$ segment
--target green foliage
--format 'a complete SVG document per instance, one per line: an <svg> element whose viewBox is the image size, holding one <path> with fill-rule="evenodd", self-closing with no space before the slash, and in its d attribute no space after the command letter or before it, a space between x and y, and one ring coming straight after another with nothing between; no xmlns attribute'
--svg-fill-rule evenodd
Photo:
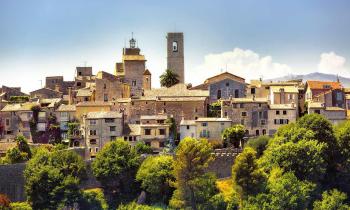
<svg viewBox="0 0 350 210"><path fill-rule="evenodd" d="M103 193L101 189L97 188L98 189L92 189L86 190L82 192L82 197L80 201L79 200L79 205L80 209L99 210L106 210L108 209L108 205Z"/></svg>
<svg viewBox="0 0 350 210"><path fill-rule="evenodd" d="M350 208L350 206L344 203L346 202L347 196L346 194L335 189L333 189L333 190L322 193L322 200L318 201L315 201L313 205L314 206L314 210L349 210Z"/></svg>
<svg viewBox="0 0 350 210"><path fill-rule="evenodd" d="M271 173L267 183L266 192L253 196L249 196L247 200L243 204L243 209L263 209L267 210L284 209L289 209L302 210L307 209L310 199L311 194L315 188L315 185L309 182L305 181L299 181L293 173L289 172L283 174L282 170L276 167Z"/></svg>
<svg viewBox="0 0 350 210"><path fill-rule="evenodd" d="M174 85L179 83L179 81L178 77L179 77L174 71L170 69L166 69L166 70L160 77L160 83L162 87L166 87L168 88Z"/></svg>
<svg viewBox="0 0 350 210"><path fill-rule="evenodd" d="M135 148L130 146L127 142L121 139L116 139L118 140L107 143L100 151L97 155L95 160L92 163L92 167L93 173L97 180L101 182L104 193L109 204L110 208L115 208L117 204L121 202L122 197L132 192L130 191L135 189L134 182L131 178L135 177L136 171L140 163L140 155L136 152Z"/></svg>
<svg viewBox="0 0 350 210"><path fill-rule="evenodd" d="M209 164L213 158L211 154L213 150L207 140L203 139L198 140L191 138L185 138L180 143L176 151L174 166L174 172L176 180L175 185L176 189L170 202L170 206L174 208L183 208L190 207L195 210L203 206L207 205L211 197L215 195L218 191L215 184L216 178L212 175L205 172Z"/></svg>
<svg viewBox="0 0 350 210"><path fill-rule="evenodd" d="M221 117L221 102L219 99L218 101L214 102L213 103L208 105L208 117Z"/></svg>
<svg viewBox="0 0 350 210"><path fill-rule="evenodd" d="M85 176L85 165L81 157L72 151L57 151L49 152L47 149L39 148L35 155L28 163L24 172L25 182L25 191L28 199L34 209L56 209L63 206L72 206L74 202L78 202L80 195L80 191L79 186L80 182Z"/></svg>
<svg viewBox="0 0 350 210"><path fill-rule="evenodd" d="M160 207L144 205L141 205L134 202L131 202L131 203L124 205L125 204L118 205L120 206L116 209L119 210L161 210L165 208Z"/></svg>
<svg viewBox="0 0 350 210"><path fill-rule="evenodd" d="M248 140L247 144L244 146L249 147L250 147L254 149L257 153L257 157L260 157L262 155L266 148L269 142L270 138L270 137L263 135L265 136L261 136Z"/></svg>
<svg viewBox="0 0 350 210"><path fill-rule="evenodd" d="M75 131L79 129L80 124L77 122L70 122L67 124L68 128L67 134L71 136L72 135L74 135Z"/></svg>
<svg viewBox="0 0 350 210"><path fill-rule="evenodd" d="M25 202L14 202L10 203L10 206L12 210L32 210L32 208L29 203Z"/></svg>
<svg viewBox="0 0 350 210"><path fill-rule="evenodd" d="M178 139L178 135L177 130L176 122L174 118L169 118L164 122L170 125L169 129L170 133L170 135L174 140L177 139Z"/></svg>
<svg viewBox="0 0 350 210"><path fill-rule="evenodd" d="M4 209L9 209L10 205L10 200L7 195L3 194L0 193L0 209L2 210L2 209L6 210Z"/></svg>
<svg viewBox="0 0 350 210"><path fill-rule="evenodd" d="M11 102L9 103L24 103L29 101L29 96L11 96L9 101Z"/></svg>
<svg viewBox="0 0 350 210"><path fill-rule="evenodd" d="M152 154L153 152L152 148L148 145L146 145L143 141L139 141L135 144L134 148L138 154Z"/></svg>
<svg viewBox="0 0 350 210"><path fill-rule="evenodd" d="M340 149L339 163L340 162L343 168L347 169L350 174L350 121L347 121L337 126L335 129L336 136L338 148Z"/></svg>
<svg viewBox="0 0 350 210"><path fill-rule="evenodd" d="M290 171L294 173L298 179L303 180L315 181L315 182L319 181L324 177L326 170L327 165L324 159L324 155L326 147L326 143L320 143L314 140L302 140L296 143L289 142L279 145L275 145L271 146L266 150L264 154L260 160L261 165L263 166L266 171L270 171L273 167L280 167L284 169L284 171Z"/></svg>
<svg viewBox="0 0 350 210"><path fill-rule="evenodd" d="M174 161L172 156L162 155L160 156L150 156L144 160L139 169L136 176L136 180L141 182L141 186L144 190L148 192L155 198L162 201L162 202L166 203L170 197L172 192L171 183L175 181L175 178L173 174L173 163Z"/></svg>
<svg viewBox="0 0 350 210"><path fill-rule="evenodd" d="M25 161L29 160L32 156L32 153L29 146L27 141L25 137L20 135L15 138L16 142L16 147L13 148L8 150L4 159L4 163L12 164L25 162Z"/></svg>
<svg viewBox="0 0 350 210"><path fill-rule="evenodd" d="M241 154L238 155L232 168L232 172L233 184L237 193L239 194L241 199L245 199L248 195L255 195L263 190L265 186L266 176L261 169L259 169L256 156L256 151L250 147L246 147Z"/></svg>
<svg viewBox="0 0 350 210"><path fill-rule="evenodd" d="M224 147L226 144L226 146L230 144L234 145L235 147L239 147L240 142L242 141L245 135L245 130L244 126L239 124L236 124L231 127L225 129L222 134L222 137L224 141Z"/></svg>

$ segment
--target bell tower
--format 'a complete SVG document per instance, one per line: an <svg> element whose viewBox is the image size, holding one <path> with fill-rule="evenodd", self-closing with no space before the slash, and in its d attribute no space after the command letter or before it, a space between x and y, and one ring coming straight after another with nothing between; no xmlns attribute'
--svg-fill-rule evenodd
<svg viewBox="0 0 350 210"><path fill-rule="evenodd" d="M184 42L183 33L181 32L175 32L173 33L168 33L167 36L167 68L173 70L178 76L180 83L184 83L185 82L184 75Z"/></svg>

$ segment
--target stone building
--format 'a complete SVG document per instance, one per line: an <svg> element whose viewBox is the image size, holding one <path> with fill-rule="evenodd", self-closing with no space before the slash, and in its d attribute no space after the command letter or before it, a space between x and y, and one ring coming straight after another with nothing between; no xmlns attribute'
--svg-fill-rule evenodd
<svg viewBox="0 0 350 210"><path fill-rule="evenodd" d="M21 88L19 87L8 87L3 85L0 89L0 99L3 101L10 101L10 98L13 96L29 96L25 93L21 92Z"/></svg>
<svg viewBox="0 0 350 210"><path fill-rule="evenodd" d="M121 99L117 100L117 101L113 107L113 109L124 113L125 117L125 122L133 124L140 124L140 117L143 115L156 115L161 114L172 115L176 122L178 126L182 119L193 120L207 115L207 105L208 91L198 90L191 90L187 89L186 85L182 84L178 84L168 88L161 88L149 90L145 90L143 96L137 98Z"/></svg>
<svg viewBox="0 0 350 210"><path fill-rule="evenodd" d="M222 132L227 128L232 126L232 120L227 118L209 118L203 117L205 118L199 118L195 120L182 120L180 124L180 139L182 140L183 138L190 137L198 139L202 138L206 138L210 141L214 140L217 141L221 141L222 139Z"/></svg>
<svg viewBox="0 0 350 210"><path fill-rule="evenodd" d="M169 129L170 125L166 123L166 121L168 117L167 115L144 115L140 117L140 140L145 142L145 144L151 146L152 149L156 152L160 152L165 146L166 141L169 140Z"/></svg>
<svg viewBox="0 0 350 210"><path fill-rule="evenodd" d="M94 76L92 71L92 67L76 67L76 72L74 84L75 89L78 89L83 88L87 86L87 83L90 83L95 81L95 76Z"/></svg>
<svg viewBox="0 0 350 210"><path fill-rule="evenodd" d="M170 69L176 73L179 77L179 82L181 83L185 83L184 66L184 38L183 33L176 32L174 33L168 33L167 36L167 68Z"/></svg>
<svg viewBox="0 0 350 210"><path fill-rule="evenodd" d="M64 96L68 94L68 88L70 87L74 88L75 86L75 82L73 81L64 81L64 77L62 76L49 76L51 77L46 77L45 84L45 88L46 88L57 91L58 92L62 92Z"/></svg>
<svg viewBox="0 0 350 210"><path fill-rule="evenodd" d="M102 101L106 102L111 101L115 101L119 98L126 98L130 97L129 86L123 82L122 78L116 76L103 71L101 71L96 75L95 84L95 101Z"/></svg>
<svg viewBox="0 0 350 210"><path fill-rule="evenodd" d="M209 98L209 103L211 103L215 102L220 99L228 99L233 97L236 98L242 98L246 96L246 90L247 84L245 83L245 79L238 76L232 74L228 72L225 72L209 78L205 80L203 84L197 86L190 89L196 90L194 89L207 90L208 90L210 95Z"/></svg>
<svg viewBox="0 0 350 210"><path fill-rule="evenodd" d="M82 127L83 133L85 140L86 147L91 158L94 158L99 150L107 143L114 140L119 137L123 137L123 119L122 114L117 112L111 111L105 112L90 112L85 115L83 119L83 123Z"/></svg>
<svg viewBox="0 0 350 210"><path fill-rule="evenodd" d="M324 81L317 81L307 80L305 86L305 101L308 102L320 102L324 101L327 107L331 106L343 108L345 108L345 96L343 91L342 90L342 86L340 82Z"/></svg>
<svg viewBox="0 0 350 210"><path fill-rule="evenodd" d="M88 114L90 112L107 112L111 111L112 104L108 102L81 102L77 104L76 105L76 112L75 116L78 121L82 122L83 116Z"/></svg>
<svg viewBox="0 0 350 210"><path fill-rule="evenodd" d="M130 86L130 96L141 96L142 94L144 85L143 84L144 78L144 74L146 70L145 66L146 60L144 55L140 54L140 49L136 45L136 41L133 37L129 42L130 44L129 48L123 48L122 62L116 64L115 75L123 79L121 80Z"/></svg>
<svg viewBox="0 0 350 210"><path fill-rule="evenodd" d="M233 124L241 124L245 126L247 136L256 136L263 135L267 134L268 126L268 102L266 98L233 98L230 100L223 100L221 107L221 118L227 118L232 120Z"/></svg>
<svg viewBox="0 0 350 210"><path fill-rule="evenodd" d="M30 127L30 122L33 116L33 113L31 109L34 106L40 105L37 103L31 103L27 102L29 103L17 104L8 104L1 110L0 114L3 121L4 129L4 133L3 138L5 139L9 139L9 140L13 139L18 135L22 135L26 137L30 142L32 141Z"/></svg>
<svg viewBox="0 0 350 210"><path fill-rule="evenodd" d="M309 114L314 113L323 115L324 117L328 119L331 123L336 124L340 123L346 120L347 118L347 116L346 109L345 109L338 107L329 107L324 104L326 103L318 102L309 102L308 105L308 112Z"/></svg>
<svg viewBox="0 0 350 210"><path fill-rule="evenodd" d="M62 98L63 94L62 92L55 90L54 90L47 88L44 87L34 91L30 92L30 97L33 98L51 99L52 98Z"/></svg>
<svg viewBox="0 0 350 210"><path fill-rule="evenodd" d="M288 124L296 121L298 115L296 109L297 109L295 104L271 104L269 105L268 116L268 135L272 135L277 131L280 126Z"/></svg>
<svg viewBox="0 0 350 210"><path fill-rule="evenodd" d="M150 90L152 86L151 85L151 74L149 70L147 68L143 74L143 90Z"/></svg>
<svg viewBox="0 0 350 210"><path fill-rule="evenodd" d="M68 123L76 121L76 106L74 105L69 105L61 104L56 111L56 115L57 123L59 123L61 132L61 135L62 139L68 139Z"/></svg>

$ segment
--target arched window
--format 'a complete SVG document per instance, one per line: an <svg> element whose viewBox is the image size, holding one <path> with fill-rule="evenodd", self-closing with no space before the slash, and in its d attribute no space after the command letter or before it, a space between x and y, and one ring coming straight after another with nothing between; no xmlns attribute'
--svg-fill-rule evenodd
<svg viewBox="0 0 350 210"><path fill-rule="evenodd" d="M172 44L173 50L173 52L177 52L178 50L178 44L175 40Z"/></svg>
<svg viewBox="0 0 350 210"><path fill-rule="evenodd" d="M217 93L217 99L220 99L221 97L221 90L218 90Z"/></svg>
<svg viewBox="0 0 350 210"><path fill-rule="evenodd" d="M257 136L261 135L259 134L259 130L256 130L256 136Z"/></svg>
<svg viewBox="0 0 350 210"><path fill-rule="evenodd" d="M266 129L263 129L262 132L263 135L266 135Z"/></svg>

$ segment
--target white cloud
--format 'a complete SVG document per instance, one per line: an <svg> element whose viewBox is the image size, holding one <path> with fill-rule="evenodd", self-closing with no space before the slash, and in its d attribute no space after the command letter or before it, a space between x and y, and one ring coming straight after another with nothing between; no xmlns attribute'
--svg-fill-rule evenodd
<svg viewBox="0 0 350 210"><path fill-rule="evenodd" d="M333 52L328 52L330 53L322 53L320 56L320 61L318 65L318 71L322 73L335 74L340 74L338 75L349 77L350 75L350 73L345 66L346 60L347 59L341 56L340 56Z"/></svg>
<svg viewBox="0 0 350 210"><path fill-rule="evenodd" d="M220 73L220 70L225 71L227 68L227 71L241 77L245 78L247 82L252 79L257 79L261 77L266 78L273 78L287 75L294 73L291 67L285 64L274 62L271 56L261 56L257 53L251 50L246 50L238 48L233 49L235 50L216 54L210 54L205 56L203 64L195 68L193 74L196 77L190 77L189 80L195 84L202 83L206 78Z"/></svg>

